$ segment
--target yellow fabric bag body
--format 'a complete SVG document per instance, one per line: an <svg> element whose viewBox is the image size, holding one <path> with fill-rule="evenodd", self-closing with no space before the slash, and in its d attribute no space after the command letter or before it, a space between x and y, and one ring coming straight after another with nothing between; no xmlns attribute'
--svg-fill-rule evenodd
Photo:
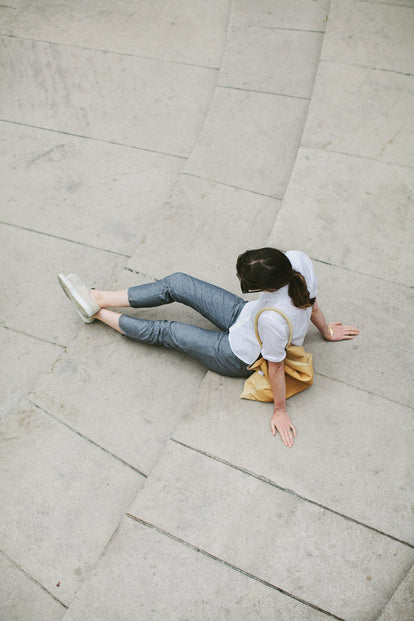
<svg viewBox="0 0 414 621"><path fill-rule="evenodd" d="M282 311L273 307L265 307L258 312L255 319L255 330L257 338L261 346L263 345L258 332L258 321L259 317L262 312L272 310L282 315L287 322L289 327L289 337L286 349L286 357L284 361L285 368L286 390L286 399L304 390L313 383L313 358L311 353L306 352L302 346L294 346L290 344L293 336L293 330L291 322L288 316ZM243 392L241 393L240 398L271 403L274 399L269 380L268 368L268 364L266 360L261 357L248 368L255 371L250 377L246 379Z"/></svg>

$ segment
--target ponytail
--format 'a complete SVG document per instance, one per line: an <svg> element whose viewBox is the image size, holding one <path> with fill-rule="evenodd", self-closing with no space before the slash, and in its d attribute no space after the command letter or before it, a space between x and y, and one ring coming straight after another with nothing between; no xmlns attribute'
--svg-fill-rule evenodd
<svg viewBox="0 0 414 621"><path fill-rule="evenodd" d="M292 275L291 279L289 283L288 292L290 296L295 307L300 308L307 308L313 306L316 298L311 298L307 287L306 282L302 274L295 270L292 270Z"/></svg>

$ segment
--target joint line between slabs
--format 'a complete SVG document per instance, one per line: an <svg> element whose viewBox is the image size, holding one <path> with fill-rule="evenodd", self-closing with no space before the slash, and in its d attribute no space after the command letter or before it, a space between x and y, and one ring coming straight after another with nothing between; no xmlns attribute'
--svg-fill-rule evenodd
<svg viewBox="0 0 414 621"><path fill-rule="evenodd" d="M189 156L186 156L170 153L159 151L153 149L127 144L117 142L117 141L78 134L63 130L55 129L7 119L0 118L0 122L31 128L41 131L45 131L81 139L89 140L94 142L107 144L125 148L147 152L162 156L175 158L187 161Z"/></svg>
<svg viewBox="0 0 414 621"><path fill-rule="evenodd" d="M156 282L162 279L158 278L144 272L135 270L126 266L124 269L129 272L147 278L151 279L151 280Z"/></svg>
<svg viewBox="0 0 414 621"><path fill-rule="evenodd" d="M262 482L278 489L283 492L290 494L298 499L318 507L342 518L364 528L366 528L382 536L386 537L410 548L414 549L414 545L409 543L369 525L363 523L353 518L339 512L322 504L305 497L290 489L282 487L270 479L252 472L229 462L219 457L202 450L190 446L172 437L171 441L181 446L222 464L228 467L236 470L244 474Z"/></svg>
<svg viewBox="0 0 414 621"><path fill-rule="evenodd" d="M145 478L148 478L148 475L144 473L121 458L99 444L72 427L67 423L63 421L56 416L49 412L45 409L37 404L28 397L25 397L27 401L37 409L41 411L45 414L71 431L84 440L90 443L117 460L137 473Z"/></svg>
<svg viewBox="0 0 414 621"><path fill-rule="evenodd" d="M322 264L327 265L334 268L347 271L363 276L383 282L394 285L399 286L410 289L414 289L414 285L409 285L395 281L390 280L371 274L360 271L344 265L339 265L335 263L317 258L311 255L310 259L314 262ZM285 252L289 249L287 248L278 248L284 252ZM283 204L278 214L279 215L281 210L283 209Z"/></svg>
<svg viewBox="0 0 414 621"><path fill-rule="evenodd" d="M312 256L312 261L330 266L339 269L347 271L363 276L393 285L395 285L410 289L414 289L414 286L405 284L395 281L390 280L371 274L360 271L347 266L337 264L319 259Z"/></svg>
<svg viewBox="0 0 414 621"><path fill-rule="evenodd" d="M41 231L31 228L16 224L3 221L0 221L0 224L12 227L16 229L23 230L31 233L36 234L42 235L50 238L59 240L75 244L99 251L115 255L129 259L131 258L131 256L116 251L98 247L79 241L45 232Z"/></svg>
<svg viewBox="0 0 414 621"><path fill-rule="evenodd" d="M181 174L205 181L214 184L232 188L243 192L247 192L255 195L280 201L282 201L283 197L263 193L244 187L237 186L232 184L217 180L206 177L189 172L183 171Z"/></svg>
<svg viewBox="0 0 414 621"><path fill-rule="evenodd" d="M339 151L335 149L324 148L319 145L306 144L305 142L301 142L299 148L302 149L307 149L305 150L331 155L329 154L342 156L347 158L351 158L361 160L366 160L378 163L385 166L389 166L403 168L412 171L413 167L412 165L396 162L386 161L373 156L363 155L356 153L347 152L343 151Z"/></svg>
<svg viewBox="0 0 414 621"><path fill-rule="evenodd" d="M245 92L262 94L271 96L291 98L309 102L311 97L305 97L287 94L285 93L280 93L265 91L254 89L244 88L232 86L230 85L218 84L216 88L221 88L225 89L238 91Z"/></svg>
<svg viewBox="0 0 414 621"><path fill-rule="evenodd" d="M4 325L0 327L11 332L15 334L19 334L32 339L35 341L39 341L46 344L56 346L63 350L68 346L61 343L56 342L52 341L46 339L26 332L21 330L18 330L9 326L5 325Z"/></svg>
<svg viewBox="0 0 414 621"><path fill-rule="evenodd" d="M32 582L38 586L66 609L70 608L64 603L54 594L51 591L32 576L25 570L6 553L2 550L0 550L0 553L14 566L20 571Z"/></svg>
<svg viewBox="0 0 414 621"><path fill-rule="evenodd" d="M368 394L372 396L376 397L405 408L410 410L414 409L411 406L395 400L396 399L390 399L372 391L339 379L331 377L330 376L319 371L314 374L339 383L346 386L359 390Z"/></svg>
<svg viewBox="0 0 414 621"><path fill-rule="evenodd" d="M141 519L127 512L127 517L138 523L163 535L175 541L208 558L220 563L233 570L259 583L288 597L297 601L302 604L315 610L321 612L338 621L346 621L341 617L339 617L311 603L267 581L212 554L207 551L184 540L169 532L162 529L151 523Z"/></svg>
<svg viewBox="0 0 414 621"><path fill-rule="evenodd" d="M367 69L375 71L380 71L390 73L394 73L398 75L408 76L413 78L414 74L409 72L404 72L393 69L390 69L381 67L377 67L370 65L363 65L355 63L339 61L328 59L320 59L320 62L329 64L329 63L355 67ZM393 5L396 6L402 6L400 5Z"/></svg>
<svg viewBox="0 0 414 621"><path fill-rule="evenodd" d="M394 6L408 8L413 8L413 5L404 4L400 4L396 2L386 2L379 0L375 0L375 3L378 4L385 6ZM372 0L360 0L360 1L365 3L372 4Z"/></svg>
<svg viewBox="0 0 414 621"><path fill-rule="evenodd" d="M135 54L128 52L120 52L112 49L92 48L82 45L55 41L51 41L29 37L25 37L13 34L2 33L0 37L41 43L46 45L73 48L93 52L105 54L110 54L116 56L123 56L133 58L140 60L148 60L156 62L181 65L212 71L219 71L220 68L218 67L168 59L164 59L155 57ZM6 7L10 9L14 7Z"/></svg>
<svg viewBox="0 0 414 621"><path fill-rule="evenodd" d="M278 26L251 25L249 24L245 25L241 24L231 24L231 27L235 29L252 28L267 30L285 31L298 32L313 33L325 35L325 31L323 30L312 29L300 28L286 28Z"/></svg>

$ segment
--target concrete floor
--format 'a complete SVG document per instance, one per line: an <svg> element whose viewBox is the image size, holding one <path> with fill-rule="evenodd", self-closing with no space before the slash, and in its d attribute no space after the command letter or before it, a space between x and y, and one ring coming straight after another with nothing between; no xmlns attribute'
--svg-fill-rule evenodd
<svg viewBox="0 0 414 621"><path fill-rule="evenodd" d="M9 0L0 7L0 130L1 374L0 620L19 621L350 620L411 621L414 617L413 458L413 338L408 316L413 305L414 75L414 0L213 0L118 0ZM287 449L268 431L272 405L239 400L243 381L220 377L177 353L132 343L100 324L85 325L65 299L56 281L56 272L77 272L90 286L121 288L150 281L174 271L185 271L238 293L234 259L245 249L267 245L304 251L312 258L318 278L318 301L328 320L343 320L362 329L357 340L327 344L312 326L305 345L313 353L316 373L313 388L291 399L288 410L299 432L294 448ZM145 312L146 317L177 319L208 325L191 310L174 305Z"/></svg>

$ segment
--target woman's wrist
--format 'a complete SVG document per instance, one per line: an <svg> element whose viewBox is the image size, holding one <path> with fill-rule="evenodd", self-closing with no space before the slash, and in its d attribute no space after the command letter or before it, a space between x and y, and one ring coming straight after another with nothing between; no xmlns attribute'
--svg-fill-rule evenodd
<svg viewBox="0 0 414 621"><path fill-rule="evenodd" d="M322 333L325 339L327 340L331 340L333 336L333 329L328 325L327 324L324 328Z"/></svg>
<svg viewBox="0 0 414 621"><path fill-rule="evenodd" d="M286 412L286 405L282 406L275 406L274 409L274 413L277 414L279 412Z"/></svg>

